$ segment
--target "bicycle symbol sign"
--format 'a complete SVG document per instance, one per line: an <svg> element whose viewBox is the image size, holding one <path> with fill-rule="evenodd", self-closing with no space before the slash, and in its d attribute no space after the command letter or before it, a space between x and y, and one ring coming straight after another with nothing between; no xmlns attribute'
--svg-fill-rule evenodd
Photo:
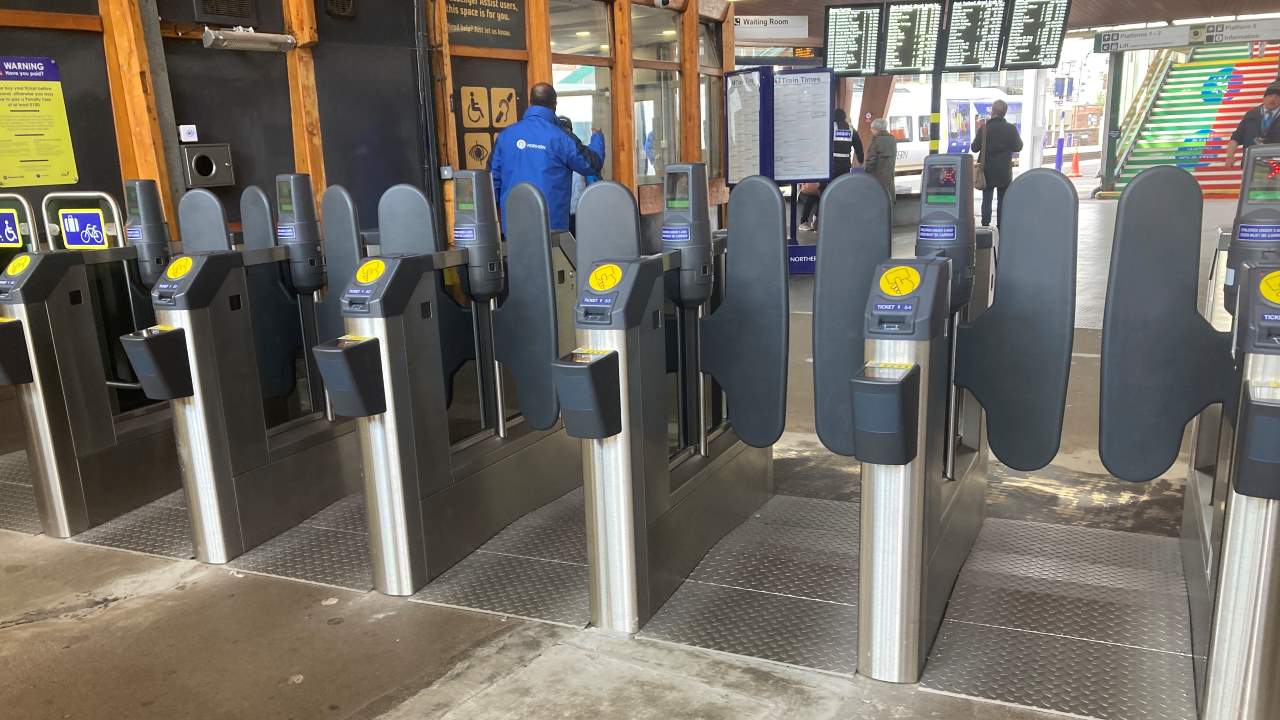
<svg viewBox="0 0 1280 720"><path fill-rule="evenodd" d="M59 210L59 219L62 232L64 247L69 250L99 250L107 248L107 239L104 231L105 223L103 212L99 209Z"/></svg>
<svg viewBox="0 0 1280 720"><path fill-rule="evenodd" d="M18 212L16 210L8 209L0 209L0 247L11 248L22 247L23 244L20 229Z"/></svg>

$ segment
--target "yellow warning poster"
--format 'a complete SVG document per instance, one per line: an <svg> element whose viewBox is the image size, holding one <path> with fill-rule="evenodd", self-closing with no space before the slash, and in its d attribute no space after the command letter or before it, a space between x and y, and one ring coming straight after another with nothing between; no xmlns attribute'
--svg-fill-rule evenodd
<svg viewBox="0 0 1280 720"><path fill-rule="evenodd" d="M0 188L76 184L78 177L58 65L51 57L0 56Z"/></svg>

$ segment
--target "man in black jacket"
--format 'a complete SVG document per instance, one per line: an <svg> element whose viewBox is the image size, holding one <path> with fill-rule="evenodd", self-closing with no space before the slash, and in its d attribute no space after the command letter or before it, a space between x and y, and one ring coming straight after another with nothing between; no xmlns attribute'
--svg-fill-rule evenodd
<svg viewBox="0 0 1280 720"><path fill-rule="evenodd" d="M1003 216L1002 208L1004 195L1012 180L1012 156L1024 148L1016 127L1005 120L1008 109L1007 102L996 99L991 108L992 117L980 126L972 145L972 150L979 153L979 161L983 166L986 184L982 192L982 227L990 226L992 214L992 200L995 195L997 209L997 225Z"/></svg>
<svg viewBox="0 0 1280 720"><path fill-rule="evenodd" d="M1238 149L1242 146L1246 148L1256 144L1280 143L1280 82L1274 82L1265 89L1263 103L1247 112L1231 137L1226 150L1225 166L1230 167L1234 165Z"/></svg>

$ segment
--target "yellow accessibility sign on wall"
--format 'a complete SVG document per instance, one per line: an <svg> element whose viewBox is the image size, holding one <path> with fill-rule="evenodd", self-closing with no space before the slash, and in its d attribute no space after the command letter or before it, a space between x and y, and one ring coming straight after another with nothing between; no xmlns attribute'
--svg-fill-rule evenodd
<svg viewBox="0 0 1280 720"><path fill-rule="evenodd" d="M0 188L76 184L78 176L58 66L51 57L0 56Z"/></svg>

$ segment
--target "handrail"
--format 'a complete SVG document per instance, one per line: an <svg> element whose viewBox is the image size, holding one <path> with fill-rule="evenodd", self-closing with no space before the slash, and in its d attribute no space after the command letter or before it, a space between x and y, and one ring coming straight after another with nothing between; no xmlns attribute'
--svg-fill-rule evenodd
<svg viewBox="0 0 1280 720"><path fill-rule="evenodd" d="M1173 66L1177 51L1169 48L1158 51L1155 60L1148 69L1142 90L1132 104L1122 124L1123 129L1120 141L1120 150L1116 165L1116 178L1121 175L1138 142L1142 130L1148 123L1156 102Z"/></svg>
<svg viewBox="0 0 1280 720"><path fill-rule="evenodd" d="M40 240L39 229L34 211L28 200L22 195L15 193L0 193L0 202L5 200L16 202L24 215L30 236L30 243L29 252L40 253ZM21 226L17 229L21 235Z"/></svg>

